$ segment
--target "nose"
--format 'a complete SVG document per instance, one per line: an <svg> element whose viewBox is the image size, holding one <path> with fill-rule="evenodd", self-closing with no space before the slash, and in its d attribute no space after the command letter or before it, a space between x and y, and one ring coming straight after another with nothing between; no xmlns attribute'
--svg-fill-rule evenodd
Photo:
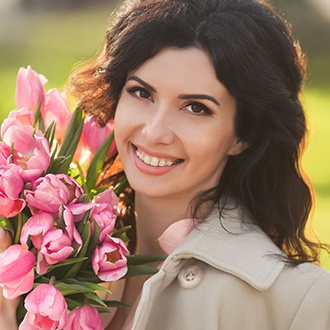
<svg viewBox="0 0 330 330"><path fill-rule="evenodd" d="M146 120L144 124L142 129L142 133L144 137L149 143L156 144L160 143L161 144L170 144L174 141L175 137L172 127L173 123L173 119L171 115L169 110L164 107L163 108L159 107L158 109L154 109L150 115Z"/></svg>

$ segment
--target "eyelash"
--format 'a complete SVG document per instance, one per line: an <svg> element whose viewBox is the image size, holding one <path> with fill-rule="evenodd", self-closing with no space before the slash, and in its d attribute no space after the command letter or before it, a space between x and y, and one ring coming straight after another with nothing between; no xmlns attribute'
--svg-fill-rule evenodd
<svg viewBox="0 0 330 330"><path fill-rule="evenodd" d="M192 110L187 110L190 112L194 115L212 115L213 113L208 107L201 103L197 102L192 102L188 104L183 107L186 108L190 107L197 106L203 111L199 112L195 112Z"/></svg>
<svg viewBox="0 0 330 330"><path fill-rule="evenodd" d="M138 99L144 99L148 100L151 99L151 93L147 92L149 91L144 88L139 86L135 86L126 89L127 93ZM187 104L181 109L187 109L188 107L197 106L203 111L199 112L195 112L192 110L186 110L189 112L193 115L197 116L206 115L212 115L213 113L208 107L203 104L199 102L191 102ZM147 97L143 97L137 94L137 92L141 92L145 93L149 96Z"/></svg>
<svg viewBox="0 0 330 330"><path fill-rule="evenodd" d="M151 95L146 89L141 87L135 86L136 87L127 88L126 91L134 97L138 98L139 99L150 99ZM148 94L148 98L142 97L139 95L137 95L137 92L143 92Z"/></svg>

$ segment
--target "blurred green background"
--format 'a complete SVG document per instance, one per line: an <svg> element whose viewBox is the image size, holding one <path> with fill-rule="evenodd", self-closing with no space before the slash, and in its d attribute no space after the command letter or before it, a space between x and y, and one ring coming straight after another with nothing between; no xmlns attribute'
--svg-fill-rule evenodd
<svg viewBox="0 0 330 330"><path fill-rule="evenodd" d="M109 15L118 4L119 0L1 0L0 7L0 118L1 122L15 106L14 96L16 75L19 68L31 65L33 69L47 77L49 81L45 88L57 87L61 88L77 62L91 57L102 45L104 35L109 19ZM304 157L303 165L315 188L316 204L314 219L315 230L322 241L330 242L330 104L330 0L272 0L275 7L292 23L295 36L299 39L303 49L307 53L309 66L307 83L303 99L306 109L309 122L310 137L307 150ZM324 257L324 266L330 269L330 263L329 258Z"/></svg>

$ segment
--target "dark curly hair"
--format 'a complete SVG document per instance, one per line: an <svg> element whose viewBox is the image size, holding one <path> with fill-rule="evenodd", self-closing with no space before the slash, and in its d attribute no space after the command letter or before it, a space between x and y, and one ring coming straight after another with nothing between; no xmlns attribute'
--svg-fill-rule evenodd
<svg viewBox="0 0 330 330"><path fill-rule="evenodd" d="M192 214L196 215L204 203L211 201L215 204L220 200L233 199L248 211L256 222L280 248L288 254L288 260L294 263L317 260L321 245L306 238L305 229L312 207L312 191L307 179L302 173L300 161L306 134L306 121L302 105L299 98L305 75L305 59L297 42L293 39L290 28L286 21L265 2L256 0L144 0L138 1L126 1L112 20L112 24L107 31L104 48L92 62L78 70L71 77L72 92L79 100L79 106L83 111L96 116L104 123L114 117L118 100L128 74L167 47L188 48L194 47L203 50L209 54L220 82L224 84L236 101L237 111L235 122L236 134L240 140L246 142L249 147L239 155L230 157L217 186L197 196L194 200ZM124 202L132 212L133 203L127 194ZM120 173L107 179L112 184L121 177Z"/></svg>

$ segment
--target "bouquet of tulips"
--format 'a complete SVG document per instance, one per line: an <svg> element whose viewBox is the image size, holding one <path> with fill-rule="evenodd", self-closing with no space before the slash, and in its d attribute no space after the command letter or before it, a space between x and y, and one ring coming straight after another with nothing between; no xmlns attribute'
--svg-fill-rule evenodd
<svg viewBox="0 0 330 330"><path fill-rule="evenodd" d="M108 311L110 307L124 305L120 302L102 300L96 291L108 291L101 283L115 281L123 277L155 272L156 270L142 264L160 259L146 256L129 256L126 232L129 228L115 229L116 218L119 212L117 196L125 189L125 182L121 182L111 189L95 188L97 180L106 159L116 153L116 147L113 138L113 123L109 122L105 127L100 127L95 118L85 116L79 109L71 112L65 95L55 88L45 92L44 87L47 79L28 67L19 69L17 78L16 95L17 110L13 110L1 125L0 158L0 225L12 235L12 245L0 255L0 284L7 299L21 298L17 314L17 319L20 329L103 329L100 313Z"/></svg>

